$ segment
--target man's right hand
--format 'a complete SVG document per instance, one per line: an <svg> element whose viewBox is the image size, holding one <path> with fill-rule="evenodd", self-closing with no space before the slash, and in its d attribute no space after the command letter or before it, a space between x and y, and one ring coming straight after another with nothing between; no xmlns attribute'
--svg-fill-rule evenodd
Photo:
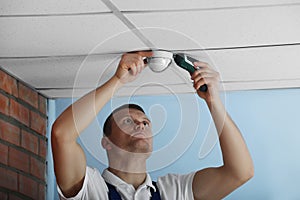
<svg viewBox="0 0 300 200"><path fill-rule="evenodd" d="M143 60L146 57L150 57L154 54L153 53L152 51L141 51L139 52L133 53L129 53L123 54L116 72L114 76L118 78L120 81L120 82L124 84L132 81L136 79L138 75L146 66L146 65Z"/></svg>

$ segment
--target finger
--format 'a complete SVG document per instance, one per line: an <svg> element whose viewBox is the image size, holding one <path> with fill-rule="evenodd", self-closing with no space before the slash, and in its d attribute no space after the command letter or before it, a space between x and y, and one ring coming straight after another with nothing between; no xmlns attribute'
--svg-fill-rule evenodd
<svg viewBox="0 0 300 200"><path fill-rule="evenodd" d="M144 68L145 65L142 59L139 59L137 62L137 72L140 73L141 73L141 72Z"/></svg>
<svg viewBox="0 0 300 200"><path fill-rule="evenodd" d="M208 80L202 79L199 81L194 83L194 86L195 90L199 90L201 86L206 84L206 86L207 84L208 86L207 81Z"/></svg>
<svg viewBox="0 0 300 200"><path fill-rule="evenodd" d="M142 69L143 69L141 64L138 64L137 67L137 73L141 73Z"/></svg>
<svg viewBox="0 0 300 200"><path fill-rule="evenodd" d="M210 68L209 64L205 62L199 61L192 63L194 64L194 68L198 69L197 68L199 67L204 68Z"/></svg>
<svg viewBox="0 0 300 200"><path fill-rule="evenodd" d="M129 71L134 77L137 73L137 67L135 63L133 63L130 65Z"/></svg>
<svg viewBox="0 0 300 200"><path fill-rule="evenodd" d="M208 68L201 68L197 70L191 75L191 79L193 79L199 75L200 74L212 74L216 73L216 72Z"/></svg>
<svg viewBox="0 0 300 200"><path fill-rule="evenodd" d="M144 68L145 64L146 66L145 59L146 61L145 57L143 57L137 53L135 57L135 61L137 66L139 66L139 68L142 67L140 68Z"/></svg>
<svg viewBox="0 0 300 200"><path fill-rule="evenodd" d="M194 90L199 90L199 89L202 85L206 84L206 83L205 79L202 79L197 82L194 82L193 87L196 89Z"/></svg>
<svg viewBox="0 0 300 200"><path fill-rule="evenodd" d="M219 82L220 80L220 76L218 72L214 72L212 73L208 73L196 78L195 77L194 83L196 79L196 81L197 81L201 79L202 78L210 80L214 80L215 82Z"/></svg>
<svg viewBox="0 0 300 200"><path fill-rule="evenodd" d="M137 52L137 54L143 57L152 57L153 56L153 52L151 51L141 51Z"/></svg>
<svg viewBox="0 0 300 200"><path fill-rule="evenodd" d="M204 73L200 73L192 78L191 79L195 82L199 81L201 78L212 78L217 76L213 73L203 72Z"/></svg>
<svg viewBox="0 0 300 200"><path fill-rule="evenodd" d="M215 77L211 77L213 78L203 78L196 82L194 82L194 88L197 90L203 85L205 84L209 87L213 85L217 85L218 81Z"/></svg>

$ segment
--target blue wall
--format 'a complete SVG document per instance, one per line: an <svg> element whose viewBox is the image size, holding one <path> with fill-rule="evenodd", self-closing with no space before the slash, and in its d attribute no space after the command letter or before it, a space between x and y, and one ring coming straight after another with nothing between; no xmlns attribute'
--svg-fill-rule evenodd
<svg viewBox="0 0 300 200"><path fill-rule="evenodd" d="M240 129L247 143L255 165L255 177L230 195L226 199L261 200L293 200L300 199L300 162L299 158L300 148L300 134L299 130L300 126L299 114L300 110L300 89L287 89L283 90L260 90L231 92L221 95L229 113ZM157 96L142 96L127 98L117 98L108 103L91 125L80 137L80 141L86 153L89 165L97 167L101 171L106 167L106 154L101 148L100 141L102 133L101 131L104 120L113 108L128 101L137 103L143 106L147 114L152 120L155 137L154 142L154 152L148 163L148 169L154 179L167 173L185 173L211 166L218 166L222 163L219 145L216 141L216 133L210 115L204 102L194 95L190 94L181 95ZM72 99L61 99L55 101L55 110L49 110L57 117L66 107L72 103ZM49 187L55 184L48 182Z"/></svg>

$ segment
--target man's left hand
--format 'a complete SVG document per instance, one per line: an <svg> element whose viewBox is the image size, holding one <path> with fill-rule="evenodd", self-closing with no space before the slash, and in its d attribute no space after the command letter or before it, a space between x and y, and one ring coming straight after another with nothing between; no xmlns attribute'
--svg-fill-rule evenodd
<svg viewBox="0 0 300 200"><path fill-rule="evenodd" d="M191 76L191 78L194 82L194 85L193 85L196 90L198 95L202 98L208 103L214 102L213 101L217 98L219 98L219 87L220 77L219 73L212 69L209 65L209 64L204 62L198 61L199 62L194 62L194 66L196 70ZM206 83L208 90L205 92L200 91L199 88Z"/></svg>

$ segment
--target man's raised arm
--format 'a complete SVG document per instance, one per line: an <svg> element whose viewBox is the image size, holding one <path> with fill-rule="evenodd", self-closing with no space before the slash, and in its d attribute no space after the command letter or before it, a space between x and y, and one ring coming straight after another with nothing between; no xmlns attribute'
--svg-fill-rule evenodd
<svg viewBox="0 0 300 200"><path fill-rule="evenodd" d="M143 60L144 57L150 57L153 52L138 52L136 53L132 53L124 54L122 57L117 70L113 77L104 84L81 98L71 105L58 117L53 125L51 135L51 139L54 163L54 168L57 182L64 195L67 197L75 196L80 190L82 186L85 174L86 166L86 161L84 153L82 149L76 140L80 133L91 123L102 108L122 85L128 82L133 81L144 68L145 66Z"/></svg>
<svg viewBox="0 0 300 200"><path fill-rule="evenodd" d="M195 200L201 200L205 199L214 200L219 200L223 198L250 179L254 174L254 168L250 154L239 130L226 111L220 98L218 88L219 78L219 74L210 68L207 63L199 62L194 64L201 67L201 69L196 71L192 76L192 80L194 80L194 86L199 96L205 100L208 106L210 111L219 135L219 139L223 158L223 166L215 168L207 168L199 171L195 174L193 182L193 191ZM208 92L202 92L198 90L202 84L207 84L208 88Z"/></svg>

